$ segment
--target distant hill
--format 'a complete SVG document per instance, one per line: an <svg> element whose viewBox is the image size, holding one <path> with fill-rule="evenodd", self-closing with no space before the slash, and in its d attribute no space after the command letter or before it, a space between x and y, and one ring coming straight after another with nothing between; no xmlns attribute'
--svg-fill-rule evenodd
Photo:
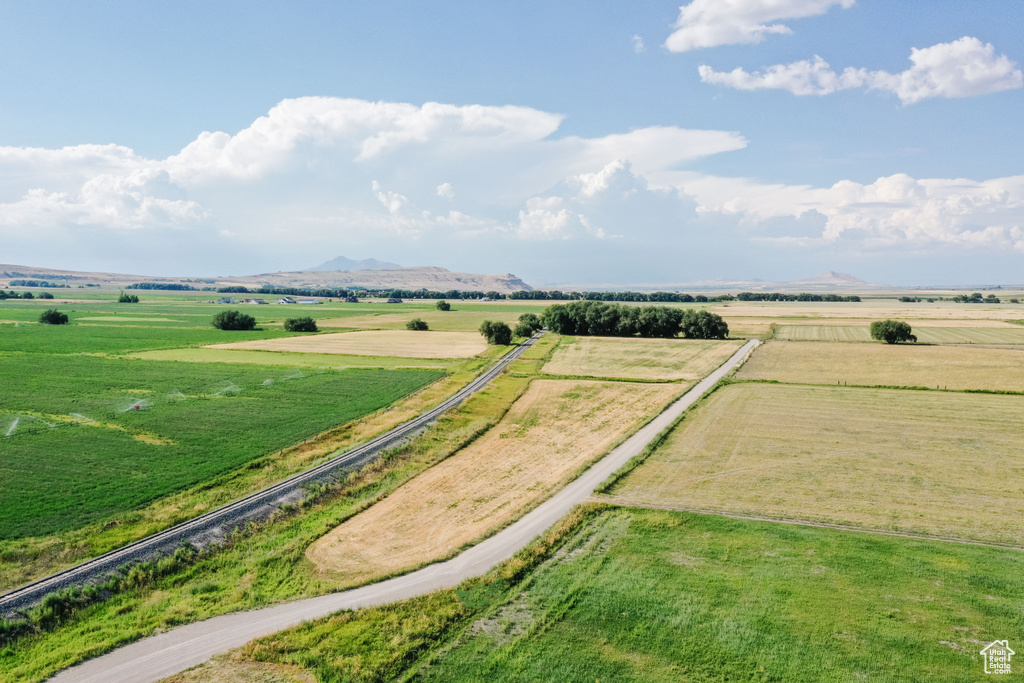
<svg viewBox="0 0 1024 683"><path fill-rule="evenodd" d="M324 270L270 273L252 276L221 278L223 282L253 287L265 284L275 286L317 288L362 286L371 289L426 289L436 291L456 290L475 291L494 291L505 294L515 291L528 291L534 289L513 274L494 275L452 272L440 267L420 267L400 268L381 270L328 271Z"/></svg>
<svg viewBox="0 0 1024 683"><path fill-rule="evenodd" d="M868 285L869 283L854 276L844 273L840 273L833 271L827 271L812 278L790 282L791 285L806 284L829 285Z"/></svg>
<svg viewBox="0 0 1024 683"><path fill-rule="evenodd" d="M11 279L36 279L68 284L73 287L86 284L95 284L123 287L136 283L184 284L196 289L211 288L239 285L254 288L264 285L304 288L343 288L359 286L369 289L427 289L435 291L457 290L508 293L516 291L530 291L532 287L513 274L481 274L452 272L440 267L426 267L404 268L395 266L385 269L368 269L344 271L332 270L315 270L269 273L257 275L201 278L159 277L140 275L70 271L6 264L0 264L0 287L7 287Z"/></svg>
<svg viewBox="0 0 1024 683"><path fill-rule="evenodd" d="M347 271L370 270L388 270L402 268L398 264L380 261L372 258L356 261L343 256L339 256L318 266L307 269L313 271Z"/></svg>

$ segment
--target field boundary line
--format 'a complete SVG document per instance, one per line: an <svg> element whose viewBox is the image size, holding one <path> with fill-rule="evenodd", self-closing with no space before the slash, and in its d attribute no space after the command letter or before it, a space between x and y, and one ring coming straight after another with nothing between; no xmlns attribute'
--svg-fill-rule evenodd
<svg viewBox="0 0 1024 683"><path fill-rule="evenodd" d="M229 529L243 527L247 522L267 517L282 504L293 503L304 494L305 486L332 476L337 470L361 467L376 459L382 451L397 444L430 424L443 414L486 386L525 352L544 332L539 332L527 341L516 346L454 394L436 406L368 441L307 470L196 517L140 539L61 571L0 594L0 615L13 615L39 602L46 594L108 576L129 564L170 552L186 543L205 545L222 540Z"/></svg>
<svg viewBox="0 0 1024 683"><path fill-rule="evenodd" d="M703 508L642 502L611 496L593 496L586 502L595 502L624 507L631 507L645 509L673 511L751 521L758 521L863 533L911 539L988 547L1024 551L1024 546L963 538L904 532L845 524L746 514Z"/></svg>

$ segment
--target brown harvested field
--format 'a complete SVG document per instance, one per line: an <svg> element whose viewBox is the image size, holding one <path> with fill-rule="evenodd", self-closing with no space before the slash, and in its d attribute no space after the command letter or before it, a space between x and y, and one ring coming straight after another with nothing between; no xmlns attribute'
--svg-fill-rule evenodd
<svg viewBox="0 0 1024 683"><path fill-rule="evenodd" d="M318 320L318 325L325 328L334 327L369 329L385 329L404 330L407 322L415 316L428 323L430 330L449 331L476 332L484 320L501 321L515 327L519 316L527 312L542 313L543 307L526 308L509 306L506 310L465 310L458 301L452 301L452 311L444 312L433 309L426 310L418 308L396 313L379 313L367 315Z"/></svg>
<svg viewBox="0 0 1024 683"><path fill-rule="evenodd" d="M949 302L922 303L910 304L891 300L866 300L860 303L796 302L765 303L761 302L731 302L727 304L710 304L707 309L724 316L729 323L733 319L753 320L758 319L796 324L802 319L812 324L827 324L834 321L847 321L846 324L857 324L853 321L870 321L888 318L913 321L951 320L978 321L986 320L1001 321L1024 319L1024 307L1017 305L960 304ZM979 326L976 322L970 326Z"/></svg>
<svg viewBox="0 0 1024 683"><path fill-rule="evenodd" d="M760 346L736 374L737 379L770 380L795 383L900 386L939 387L958 390L1024 391L1024 350L1011 349L977 348L966 346L936 346L807 342L771 341Z"/></svg>
<svg viewBox="0 0 1024 683"><path fill-rule="evenodd" d="M376 330L291 337L212 345L205 348L279 351L415 358L468 358L487 350L487 343L479 333L393 330Z"/></svg>
<svg viewBox="0 0 1024 683"><path fill-rule="evenodd" d="M618 484L611 495L616 502L663 505L823 522L1016 544L1024 544L1024 486L1024 458L1020 436L1024 431L1024 396L761 384L733 384L716 391L674 431L660 448Z"/></svg>
<svg viewBox="0 0 1024 683"><path fill-rule="evenodd" d="M565 337L543 369L546 374L651 380L694 380L702 378L719 366L744 343L737 340L723 341L598 337Z"/></svg>
<svg viewBox="0 0 1024 683"><path fill-rule="evenodd" d="M914 334L922 344L977 344L1000 345L1024 345L1024 327L1001 324L997 326L975 327L964 326L968 321L960 321L963 325L948 325L937 327L926 327L911 323ZM783 340L810 341L871 342L869 325L858 326L844 325L812 325L808 324L776 326L774 338Z"/></svg>
<svg viewBox="0 0 1024 683"><path fill-rule="evenodd" d="M581 467L608 451L618 440L634 430L681 392L679 385L563 380L535 380L498 424L462 450L411 480L386 498L347 521L310 546L305 555L320 569L340 575L341 582L357 582L416 566L440 558L521 516L526 510L566 483Z"/></svg>

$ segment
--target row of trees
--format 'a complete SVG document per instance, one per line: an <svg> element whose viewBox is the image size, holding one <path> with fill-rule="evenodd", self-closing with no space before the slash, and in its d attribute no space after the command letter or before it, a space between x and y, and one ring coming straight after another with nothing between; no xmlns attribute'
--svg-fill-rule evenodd
<svg viewBox="0 0 1024 683"><path fill-rule="evenodd" d="M571 335L616 336L633 336L671 338L681 334L686 338L709 339L724 339L729 335L728 326L719 315L704 310L680 309L661 306L634 307L595 301L580 301L567 304L556 304L548 307L543 314L543 324L554 333Z"/></svg>
<svg viewBox="0 0 1024 683"><path fill-rule="evenodd" d="M126 286L126 289L143 290L157 290L180 291L197 291L197 288L185 284L171 283L145 282L147 283L137 283Z"/></svg>
<svg viewBox="0 0 1024 683"><path fill-rule="evenodd" d="M37 295L27 291L23 293L19 293L14 291L6 291L0 290L0 300L13 299L24 299L28 300L37 298L40 299L54 299L53 295L48 292L42 292Z"/></svg>
<svg viewBox="0 0 1024 683"><path fill-rule="evenodd" d="M71 285L60 283L55 283L39 280L20 280L17 279L8 281L10 286L32 287L41 288L69 288Z"/></svg>

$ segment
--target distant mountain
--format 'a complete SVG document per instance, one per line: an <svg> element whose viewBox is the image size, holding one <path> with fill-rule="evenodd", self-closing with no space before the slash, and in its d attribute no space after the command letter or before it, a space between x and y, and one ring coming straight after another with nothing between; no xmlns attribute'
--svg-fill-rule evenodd
<svg viewBox="0 0 1024 683"><path fill-rule="evenodd" d="M844 273L840 273L833 271L827 271L812 278L791 282L788 284L806 284L833 285L867 285L868 283L854 276Z"/></svg>
<svg viewBox="0 0 1024 683"><path fill-rule="evenodd" d="M383 262L372 258L356 261L343 256L339 256L316 267L308 269L314 271L345 271L368 270L388 270L402 268L398 264L387 262Z"/></svg>

